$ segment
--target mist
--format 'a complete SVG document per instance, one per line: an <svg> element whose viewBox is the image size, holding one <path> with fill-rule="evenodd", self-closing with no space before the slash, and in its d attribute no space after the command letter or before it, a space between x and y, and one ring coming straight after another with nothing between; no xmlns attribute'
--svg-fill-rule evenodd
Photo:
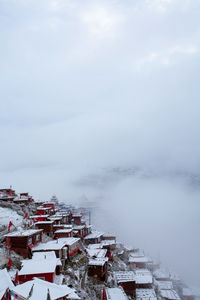
<svg viewBox="0 0 200 300"><path fill-rule="evenodd" d="M42 0L38 2L30 0L8 1L1 0L0 5L0 132L1 139L0 156L0 180L2 188L12 185L16 191L28 191L36 199L47 200L54 194L63 202L77 204L86 199L99 207L94 222L107 231L114 231L122 242L142 248L155 258L159 257L165 266L173 269L188 282L195 285L199 282L198 267L200 242L197 233L199 229L200 123L199 83L200 55L200 0L139 0L134 1L108 0L81 1L77 0Z"/></svg>

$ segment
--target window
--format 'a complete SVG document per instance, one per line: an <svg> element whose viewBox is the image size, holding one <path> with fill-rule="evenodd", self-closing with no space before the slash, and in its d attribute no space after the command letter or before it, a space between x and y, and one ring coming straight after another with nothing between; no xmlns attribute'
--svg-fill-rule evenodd
<svg viewBox="0 0 200 300"><path fill-rule="evenodd" d="M32 237L29 237L28 240L28 245L31 245L32 243Z"/></svg>

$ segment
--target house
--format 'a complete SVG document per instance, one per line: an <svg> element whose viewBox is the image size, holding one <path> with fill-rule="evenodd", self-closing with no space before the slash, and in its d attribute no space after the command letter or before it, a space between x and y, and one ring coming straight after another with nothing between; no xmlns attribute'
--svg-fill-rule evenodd
<svg viewBox="0 0 200 300"><path fill-rule="evenodd" d="M92 225L87 225L86 223L85 227L84 232L85 230L85 236L89 235L92 231Z"/></svg>
<svg viewBox="0 0 200 300"><path fill-rule="evenodd" d="M136 292L136 277L133 271L117 271L119 272L114 272L114 276L116 284L117 284L122 287L128 297L129 296L135 298Z"/></svg>
<svg viewBox="0 0 200 300"><path fill-rule="evenodd" d="M46 219L50 216L48 215L32 215L34 216L29 216L29 219L33 220L33 222L46 221L48 220Z"/></svg>
<svg viewBox="0 0 200 300"><path fill-rule="evenodd" d="M195 294L192 289L185 287L182 289L182 296L181 298L185 300L195 300L196 296L195 298Z"/></svg>
<svg viewBox="0 0 200 300"><path fill-rule="evenodd" d="M17 204L28 204L34 201L32 197L32 196L29 195L29 193L20 193L18 198L14 199L14 200L13 202Z"/></svg>
<svg viewBox="0 0 200 300"><path fill-rule="evenodd" d="M50 208L52 211L52 213L55 213L55 203L51 202L44 202L43 206L47 208Z"/></svg>
<svg viewBox="0 0 200 300"><path fill-rule="evenodd" d="M114 240L116 244L116 236L115 236L112 234L104 233L103 236L103 240Z"/></svg>
<svg viewBox="0 0 200 300"><path fill-rule="evenodd" d="M51 208L47 207L40 206L38 207L37 208L37 214L40 215L51 215Z"/></svg>
<svg viewBox="0 0 200 300"><path fill-rule="evenodd" d="M27 281L31 280L36 277L38 277L41 279L51 282L56 282L60 284L62 283L63 279L63 275L61 275L61 270L62 264L60 259L56 258L55 252L45 252L41 253L34 253L33 257L32 259L24 260L22 262L22 267L18 274L19 279L19 283L23 283Z"/></svg>
<svg viewBox="0 0 200 300"><path fill-rule="evenodd" d="M41 243L33 249L33 253L38 252L55 251L55 253L56 257L60 259L62 263L62 264L64 267L67 261L67 246L64 240L62 239L58 239L56 240L52 240L45 243Z"/></svg>
<svg viewBox="0 0 200 300"><path fill-rule="evenodd" d="M77 294L75 289L71 288L66 285L60 285L39 279L40 278L34 278L33 280L25 282L25 283L15 286L17 287L12 288L12 294L17 296L14 298L18 300L17 295L21 295L24 299L37 300L41 299L41 300L45 299L58 300L79 300L80 298Z"/></svg>
<svg viewBox="0 0 200 300"><path fill-rule="evenodd" d="M17 195L15 192L16 191L11 188L13 187L11 187L7 189L0 189L0 200L5 201L13 201Z"/></svg>
<svg viewBox="0 0 200 300"><path fill-rule="evenodd" d="M140 288L142 289L136 289L136 299L139 300L157 300L157 297L155 292L154 289L144 289Z"/></svg>
<svg viewBox="0 0 200 300"><path fill-rule="evenodd" d="M88 244L96 244L101 242L103 238L103 234L104 234L103 232L93 231L91 234L87 235L84 239L87 245Z"/></svg>
<svg viewBox="0 0 200 300"><path fill-rule="evenodd" d="M53 230L54 232L61 229L71 229L72 231L72 225L67 224L69 225L63 224L57 224L53 225Z"/></svg>
<svg viewBox="0 0 200 300"><path fill-rule="evenodd" d="M55 239L60 238L72 237L73 236L73 232L72 229L68 229L62 228L64 229L59 229L54 232L54 237Z"/></svg>
<svg viewBox="0 0 200 300"><path fill-rule="evenodd" d="M173 283L170 281L163 280L165 281L157 280L155 278L154 283L155 287L157 292L163 289L168 290L173 289Z"/></svg>
<svg viewBox="0 0 200 300"><path fill-rule="evenodd" d="M113 288L104 288L102 294L101 300L118 300L116 299L123 300L128 300L128 298L125 293L123 289L120 287L117 287Z"/></svg>
<svg viewBox="0 0 200 300"><path fill-rule="evenodd" d="M54 215L56 216L54 217L60 217L61 219L61 224L69 224L70 222L70 214L65 212L60 211Z"/></svg>
<svg viewBox="0 0 200 300"><path fill-rule="evenodd" d="M11 300L11 297L9 293L9 289L15 288L14 287L14 285L11 280L10 276L7 271L7 269L2 269L4 270L0 270L0 300Z"/></svg>
<svg viewBox="0 0 200 300"><path fill-rule="evenodd" d="M85 237L85 225L75 225L73 228L73 235L77 237L81 238Z"/></svg>
<svg viewBox="0 0 200 300"><path fill-rule="evenodd" d="M162 299L169 300L180 300L180 298L176 291L172 289L170 290L160 290L160 293L159 294Z"/></svg>
<svg viewBox="0 0 200 300"><path fill-rule="evenodd" d="M134 255L130 254L129 257L129 262L132 267L132 269L139 268L143 268L141 269L147 268L147 266L150 261L150 260L147 256L143 255L142 256Z"/></svg>
<svg viewBox="0 0 200 300"><path fill-rule="evenodd" d="M42 243L36 247L35 247L33 251L36 252L51 251L55 251L56 255L56 257L61 259L63 266L67 261L67 260L74 256L80 249L80 239L78 238L68 237L70 238L58 238L60 239L50 241L46 243Z"/></svg>
<svg viewBox="0 0 200 300"><path fill-rule="evenodd" d="M40 221L35 223L35 227L39 229L43 229L43 232L47 234L49 236L53 236L53 229L54 221Z"/></svg>
<svg viewBox="0 0 200 300"><path fill-rule="evenodd" d="M153 280L151 272L147 269L137 269L133 272L135 272L136 284L136 288L152 288Z"/></svg>
<svg viewBox="0 0 200 300"><path fill-rule="evenodd" d="M80 214L73 214L73 216L72 216L74 224L79 225L83 224L82 223L81 218L82 220L82 215Z"/></svg>
<svg viewBox="0 0 200 300"><path fill-rule="evenodd" d="M170 275L168 271L160 269L158 269L154 271L153 274L156 280L166 281L170 281Z"/></svg>
<svg viewBox="0 0 200 300"><path fill-rule="evenodd" d="M43 230L39 230L29 229L30 230L16 231L5 235L6 239L6 245L10 248L8 249L12 250L21 255L25 258L33 256L32 255L32 249L38 245L42 240L42 234Z"/></svg>
<svg viewBox="0 0 200 300"><path fill-rule="evenodd" d="M47 220L54 221L55 226L56 225L60 225L62 220L62 217L59 217L54 215L47 218L49 219Z"/></svg>
<svg viewBox="0 0 200 300"><path fill-rule="evenodd" d="M108 258L104 258L106 257L102 258L94 258L96 259L91 258L89 259L88 266L88 276L92 276L101 281L107 281L108 273L107 266Z"/></svg>
<svg viewBox="0 0 200 300"><path fill-rule="evenodd" d="M107 253L107 250L105 249L97 249L99 248L94 249L90 249L86 248L86 252L89 257L92 258L105 258Z"/></svg>

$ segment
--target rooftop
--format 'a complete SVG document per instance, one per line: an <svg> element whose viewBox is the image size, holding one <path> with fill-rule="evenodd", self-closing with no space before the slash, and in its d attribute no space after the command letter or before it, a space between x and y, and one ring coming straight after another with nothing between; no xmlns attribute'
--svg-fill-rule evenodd
<svg viewBox="0 0 200 300"><path fill-rule="evenodd" d="M110 300L128 300L127 296L126 295L121 287L117 288L117 287L115 288L106 288L107 299Z"/></svg>
<svg viewBox="0 0 200 300"><path fill-rule="evenodd" d="M157 300L157 299L154 289L150 289L146 288L148 289L144 288L146 289L136 289L136 299L141 300Z"/></svg>
<svg viewBox="0 0 200 300"><path fill-rule="evenodd" d="M99 258L91 259L93 258L89 259L88 265L91 266L103 266L108 260L107 256L106 258Z"/></svg>
<svg viewBox="0 0 200 300"><path fill-rule="evenodd" d="M32 293L31 297L29 297L30 300L47 299L48 291L49 289L50 299L53 300L65 297L65 296L70 299L80 299L80 298L76 293L75 289L71 288L70 288L66 285L58 285L54 283L52 283L36 278L35 279L19 285L13 288L12 290L16 293L24 297L24 298L28 298L29 295L32 288L33 287Z"/></svg>
<svg viewBox="0 0 200 300"><path fill-rule="evenodd" d="M176 291L171 289L172 290L160 290L160 293L161 297L171 300L180 300L180 298Z"/></svg>
<svg viewBox="0 0 200 300"><path fill-rule="evenodd" d="M28 229L30 230L25 230L15 231L11 233L9 233L3 236L8 237L17 237L26 236L30 236L41 232L42 231L44 230L40 229L36 230L34 229Z"/></svg>

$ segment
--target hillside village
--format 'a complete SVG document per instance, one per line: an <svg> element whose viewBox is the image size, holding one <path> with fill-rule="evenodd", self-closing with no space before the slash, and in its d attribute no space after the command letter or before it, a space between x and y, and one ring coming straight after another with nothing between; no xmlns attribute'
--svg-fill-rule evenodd
<svg viewBox="0 0 200 300"><path fill-rule="evenodd" d="M28 299L32 300L61 299L73 300L77 299L98 300L126 300L130 299L151 300L178 300L182 299L187 300L200 299L200 292L190 288L177 276L165 270L156 262L145 254L142 249L129 248L118 242L112 233L101 232L91 224L91 210L83 206L79 208L59 202L54 195L49 202L41 201L36 201L27 193L17 193L11 187L6 189L0 189L0 267L0 299Z"/></svg>

